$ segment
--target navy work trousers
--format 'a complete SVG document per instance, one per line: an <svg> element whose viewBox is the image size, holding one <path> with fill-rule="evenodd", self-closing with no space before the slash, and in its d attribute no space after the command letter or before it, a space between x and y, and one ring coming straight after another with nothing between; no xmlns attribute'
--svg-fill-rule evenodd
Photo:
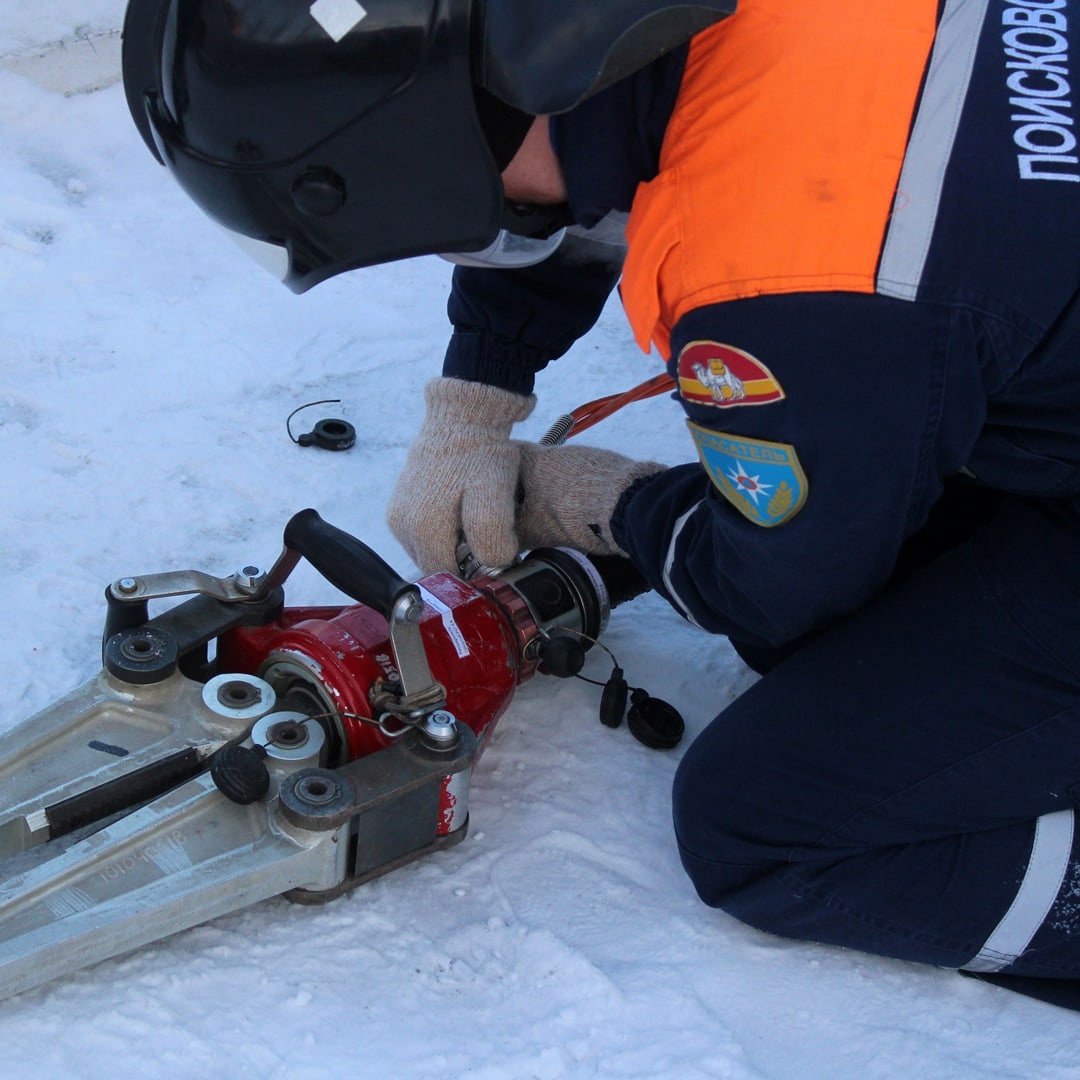
<svg viewBox="0 0 1080 1080"><path fill-rule="evenodd" d="M893 582L867 607L780 655L747 657L765 676L712 722L685 754L674 784L674 817L681 858L703 900L764 931L942 966L1050 978L1080 978L1080 830L1072 827L1080 793L1080 507L1066 502L1034 502L992 493L974 498L955 489L945 496Z"/></svg>

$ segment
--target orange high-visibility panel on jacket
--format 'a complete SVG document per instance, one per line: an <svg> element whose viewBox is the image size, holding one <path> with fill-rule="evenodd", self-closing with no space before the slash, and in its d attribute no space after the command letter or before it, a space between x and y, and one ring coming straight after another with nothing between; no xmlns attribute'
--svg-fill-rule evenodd
<svg viewBox="0 0 1080 1080"><path fill-rule="evenodd" d="M671 328L685 311L713 303L765 294L814 291L874 292L877 261L894 201L909 131L935 32L938 6L935 0L871 3L864 0L742 0L737 13L693 39L677 103L666 133L658 177L638 189L628 225L629 250L620 290L638 344L647 351L652 341L666 358Z"/></svg>

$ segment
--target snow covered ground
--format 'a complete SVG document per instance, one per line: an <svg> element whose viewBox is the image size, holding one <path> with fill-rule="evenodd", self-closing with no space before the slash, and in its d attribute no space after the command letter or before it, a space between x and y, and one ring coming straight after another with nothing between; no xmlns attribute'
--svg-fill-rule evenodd
<svg viewBox="0 0 1080 1080"><path fill-rule="evenodd" d="M403 869L319 910L273 900L0 1003L0 1072L4 1077L157 1078L475 1077L490 1080L577 1078L1063 1078L1080 1076L1080 1021L1073 1015L944 972L768 938L700 905L678 864L669 823L669 786L679 753L654 753L596 720L597 688L537 677L517 694L473 780L471 835L461 846ZM288 516L307 505L366 541L406 575L414 570L382 520L385 503L416 426L421 385L441 364L448 267L433 258L355 273L297 298L265 276L194 210L140 144L118 85L66 97L62 90L111 83L86 55L113 47L123 0L8 1L0 13L0 567L4 587L0 644L9 674L0 684L0 725L6 728L96 672L104 585L123 574L193 567L226 574L244 561L270 562ZM681 708L691 737L752 680L723 641L694 632L651 596L616 610L607 640L631 680ZM613 306L599 327L542 383L532 436L569 407L652 374ZM667 400L635 406L586 437L629 453L675 462L688 455ZM357 426L358 444L344 455L297 448L285 434L287 413L317 398L342 399L297 420L337 413ZM290 603L340 603L341 595L304 565L290 580ZM63 43L37 65L44 43ZM595 655L588 673L607 675Z"/></svg>

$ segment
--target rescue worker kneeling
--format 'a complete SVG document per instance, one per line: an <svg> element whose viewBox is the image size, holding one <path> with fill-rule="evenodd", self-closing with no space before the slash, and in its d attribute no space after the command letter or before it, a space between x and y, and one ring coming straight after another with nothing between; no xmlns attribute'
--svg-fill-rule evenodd
<svg viewBox="0 0 1080 1080"><path fill-rule="evenodd" d="M1067 994L1080 976L1080 858L1073 829L1080 788L1080 472L1080 182L1068 46L1080 16L1077 0L917 0L869 6L854 0L724 0L696 3L612 0L586 19L572 0L336 5L242 0L243 19L225 19L213 0L131 0L125 36L125 87L147 143L200 205L253 246L297 292L346 269L429 252L457 261L448 308L455 329L388 514L394 530L421 570L454 569L460 539L488 566L544 543L627 557L684 618L729 639L763 678L719 715L686 752L674 788L675 829L683 861L702 899L765 931L1004 978L1038 994L1050 978ZM541 447L511 437L533 408L535 375L590 329L617 282L636 342L664 358L686 420L672 419L671 467L585 446Z"/></svg>

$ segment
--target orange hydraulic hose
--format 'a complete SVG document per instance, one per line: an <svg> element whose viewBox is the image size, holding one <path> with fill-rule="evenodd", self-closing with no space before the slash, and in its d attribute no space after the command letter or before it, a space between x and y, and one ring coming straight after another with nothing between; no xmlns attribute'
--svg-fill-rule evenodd
<svg viewBox="0 0 1080 1080"><path fill-rule="evenodd" d="M674 379L664 371L626 391L599 398L579 406L572 411L558 418L540 440L541 445L559 445L571 437L592 426L626 405L653 397L674 390Z"/></svg>

